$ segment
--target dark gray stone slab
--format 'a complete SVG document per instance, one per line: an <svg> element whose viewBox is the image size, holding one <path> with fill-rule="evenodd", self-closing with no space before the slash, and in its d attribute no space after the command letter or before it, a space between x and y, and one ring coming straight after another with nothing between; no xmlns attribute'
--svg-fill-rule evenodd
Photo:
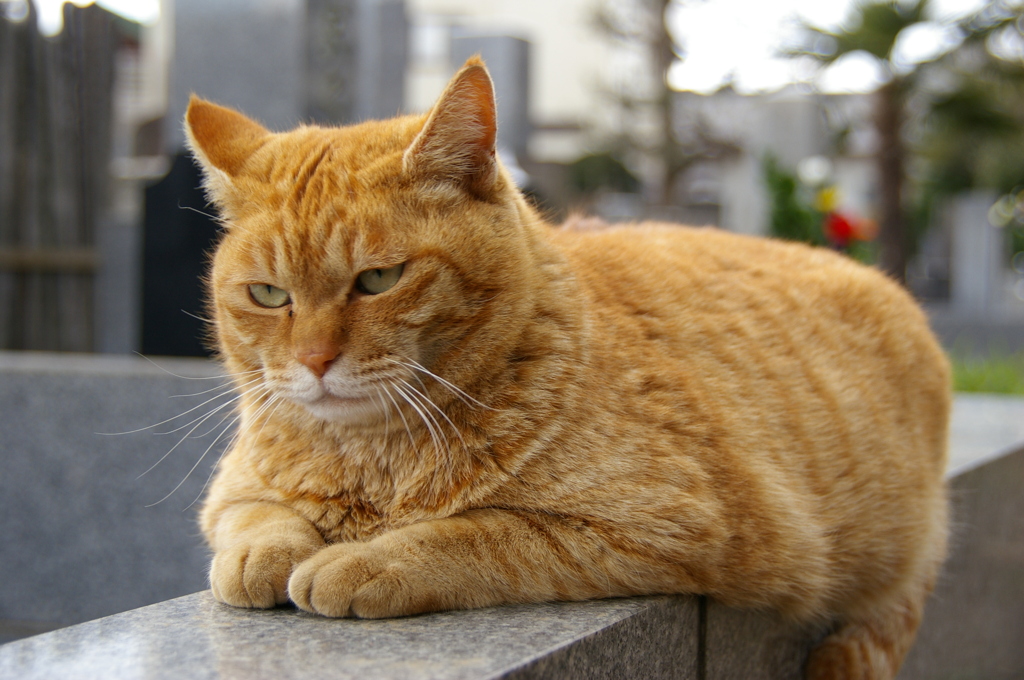
<svg viewBox="0 0 1024 680"><path fill-rule="evenodd" d="M710 600L707 604L705 638L706 680L731 680L741 678L745 680L796 680L802 678L803 667L810 649L826 635L824 629L795 625L770 612L744 611L729 608Z"/></svg>
<svg viewBox="0 0 1024 680"><path fill-rule="evenodd" d="M175 399L170 397L211 389L219 380L186 380L173 377L143 359L69 355L0 353L0 440L5 468L0 476L0 594L0 641L103 616L205 589L207 557L190 504L198 497L222 446L218 443L189 476L216 433L201 439L187 439L148 474L140 476L170 450L181 435L156 436L150 431L106 437L96 433L133 431L187 410L209 396ZM204 360L156 360L168 370L184 375L209 376L219 370ZM166 501L156 504L187 476L187 481ZM221 419L219 414L194 434L201 434ZM213 403L193 414L204 413Z"/></svg>
<svg viewBox="0 0 1024 680"><path fill-rule="evenodd" d="M903 680L1006 680L1024 677L1024 453L1022 449L959 475L952 482L954 514L951 554L937 588L927 606L923 623L916 642L899 676Z"/></svg>
<svg viewBox="0 0 1024 680"><path fill-rule="evenodd" d="M502 607L378 621L328 619L285 608L265 611L235 609L215 602L207 591L149 607L0 646L0 677L61 679L190 678L197 680L221 678L284 680L306 678L371 680L375 679L592 678L696 678L694 666L696 643L696 600L669 596Z"/></svg>

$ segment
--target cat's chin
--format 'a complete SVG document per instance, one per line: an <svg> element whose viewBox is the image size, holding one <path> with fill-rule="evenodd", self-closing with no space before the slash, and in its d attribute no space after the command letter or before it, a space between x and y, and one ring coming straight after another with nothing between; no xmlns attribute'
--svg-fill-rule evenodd
<svg viewBox="0 0 1024 680"><path fill-rule="evenodd" d="M300 403L310 414L317 418L325 421L343 424L366 424L380 419L380 405L371 398L367 397L340 397L330 394L326 394L314 401Z"/></svg>

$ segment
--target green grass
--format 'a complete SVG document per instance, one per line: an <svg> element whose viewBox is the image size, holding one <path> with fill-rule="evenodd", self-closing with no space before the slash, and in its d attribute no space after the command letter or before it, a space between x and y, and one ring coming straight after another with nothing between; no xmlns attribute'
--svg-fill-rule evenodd
<svg viewBox="0 0 1024 680"><path fill-rule="evenodd" d="M985 357L972 357L955 354L951 357L954 375L954 389L959 392L977 392L1024 395L1024 351L1013 354L995 354Z"/></svg>

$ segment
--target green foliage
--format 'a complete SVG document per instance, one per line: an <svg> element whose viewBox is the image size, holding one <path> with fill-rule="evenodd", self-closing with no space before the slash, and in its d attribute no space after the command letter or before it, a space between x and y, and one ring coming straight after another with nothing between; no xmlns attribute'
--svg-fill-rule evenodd
<svg viewBox="0 0 1024 680"><path fill-rule="evenodd" d="M590 194L602 189L630 193L638 191L640 187L640 182L621 162L609 152L592 154L584 156L569 165L570 182L575 190L583 194Z"/></svg>
<svg viewBox="0 0 1024 680"><path fill-rule="evenodd" d="M974 189L996 190L1009 200L1020 195L1024 182L1024 61L999 57L990 50L993 38L1005 32L1016 32L1018 40L1024 32L1024 6L1001 0L994 0L977 13L962 21L959 27L965 38L960 46L928 67L941 70L932 90L921 86L917 98L919 106L923 105L913 151L921 162L916 198L918 227L931 221L930 211L941 198ZM1012 254L1024 250L1024 221L1017 216L1006 223Z"/></svg>
<svg viewBox="0 0 1024 680"><path fill-rule="evenodd" d="M962 392L980 392L1010 394L1024 394L1024 351L1013 354L1002 354L998 353L982 358L953 355L952 360L954 375L954 390Z"/></svg>
<svg viewBox="0 0 1024 680"><path fill-rule="evenodd" d="M804 47L790 51L790 55L810 57L826 65L852 52L863 51L876 57L891 79L879 93L898 98L907 124L900 130L879 130L884 140L904 140L908 158L914 158L905 190L909 211L898 219L904 226L903 241L911 251L933 221L931 212L940 199L973 189L992 189L1004 194L1017 193L1024 184L1024 60L999 57L992 45L1024 38L1024 6L1016 0L991 0L976 13L956 23L963 40L959 46L929 62L918 64L907 70L893 70L892 51L901 32L919 22L928 20L929 0L861 0L840 30L834 32L806 25ZM1023 236L1011 231L1014 252L1020 252ZM894 217L882 215L883 222ZM1024 226L1020 221L1012 229Z"/></svg>
<svg viewBox="0 0 1024 680"><path fill-rule="evenodd" d="M1010 246L1011 258L1019 253L1024 253L1024 226L1017 225L1013 227L1008 228L1010 236Z"/></svg>
<svg viewBox="0 0 1024 680"><path fill-rule="evenodd" d="M839 32L832 32L805 24L806 34L813 40L813 47L795 50L790 54L810 56L824 63L831 63L850 52L865 51L885 63L889 62L892 50L901 31L910 26L924 20L929 0L918 0L912 4L893 0L875 0L856 5L848 27Z"/></svg>
<svg viewBox="0 0 1024 680"><path fill-rule="evenodd" d="M1024 82L1017 84L993 78L992 71L983 71L975 73L952 72L959 80L958 88L932 98L917 153L927 164L928 172L925 190L936 195L949 195L975 188L989 188L1005 193L1019 185L1024 177L1024 116L1020 113L1024 101Z"/></svg>
<svg viewBox="0 0 1024 680"><path fill-rule="evenodd" d="M823 246L826 242L822 229L823 215L807 203L800 195L800 187L796 176L780 167L777 159L771 154L766 154L763 160L763 168L764 178L771 202L770 215L770 235L780 238L800 241Z"/></svg>

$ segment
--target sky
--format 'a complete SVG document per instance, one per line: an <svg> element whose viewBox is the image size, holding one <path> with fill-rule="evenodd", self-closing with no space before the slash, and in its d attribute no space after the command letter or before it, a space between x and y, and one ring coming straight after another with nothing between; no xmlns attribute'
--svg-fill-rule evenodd
<svg viewBox="0 0 1024 680"><path fill-rule="evenodd" d="M159 17L159 0L99 0L95 3L111 11L138 22L147 23L156 21ZM62 28L62 7L65 0L32 0L36 7L40 29L44 34L53 35L59 33ZM94 4L93 0L70 0L74 5L83 6ZM20 0L6 0L12 2L17 2Z"/></svg>
<svg viewBox="0 0 1024 680"><path fill-rule="evenodd" d="M686 58L672 69L668 78L675 89L711 93L730 81L738 92L749 93L776 90L790 83L814 80L816 87L827 92L864 92L872 90L880 84L882 75L872 59L864 55L849 55L822 73L809 71L806 64L779 56L779 51L794 40L801 20L823 28L835 29L841 26L855 0L683 0L670 11L668 19L674 35L685 46ZM958 37L942 22L974 12L984 4L984 0L931 0L932 21L920 24L902 34L897 48L897 58L908 65L927 60L956 45ZM101 6L137 21L152 22L159 17L159 0L97 0ZM59 32L62 0L33 0L37 6L42 30L50 35ZM77 4L89 4L88 0L73 0Z"/></svg>
<svg viewBox="0 0 1024 680"><path fill-rule="evenodd" d="M805 64L778 55L781 49L794 43L802 20L819 27L834 30L841 27L856 0L689 0L679 4L669 15L669 26L686 51L686 58L669 73L670 83L675 89L711 93L730 80L735 89L743 93L776 90L789 83L809 80L813 76ZM902 35L896 47L897 57L910 64L928 60L957 45L957 34L948 27L948 20L972 13L984 5L984 0L931 0L931 22L919 24ZM866 55L851 55L824 72L816 84L826 92L862 92L872 90L880 84L882 75L874 61Z"/></svg>

